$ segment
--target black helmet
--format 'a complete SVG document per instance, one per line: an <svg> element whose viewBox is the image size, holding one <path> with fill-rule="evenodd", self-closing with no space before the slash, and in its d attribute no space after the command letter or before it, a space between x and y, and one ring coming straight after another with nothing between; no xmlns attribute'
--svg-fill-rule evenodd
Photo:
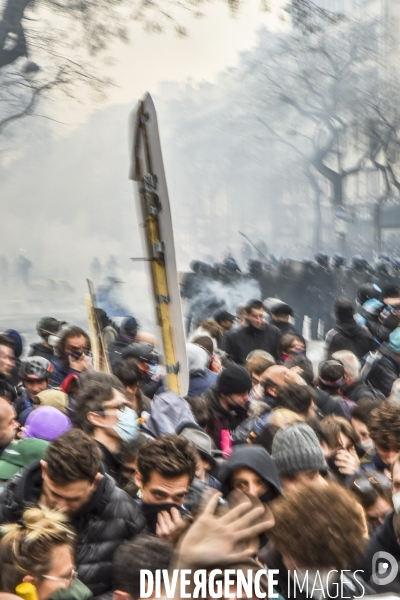
<svg viewBox="0 0 400 600"><path fill-rule="evenodd" d="M57 334L60 330L62 326L67 322L63 321L58 321L57 319L50 317L44 317L39 320L36 326L36 331L40 337L46 337L52 334Z"/></svg>
<svg viewBox="0 0 400 600"><path fill-rule="evenodd" d="M356 255L352 257L351 261L351 265L353 269L358 270L363 270L367 268L368 264L366 260L360 255Z"/></svg>
<svg viewBox="0 0 400 600"><path fill-rule="evenodd" d="M375 263L375 267L376 271L383 274L387 274L389 273L390 265L386 260L382 259L378 259Z"/></svg>
<svg viewBox="0 0 400 600"><path fill-rule="evenodd" d="M357 298L358 302L362 305L367 301L371 299L380 299L381 297L382 291L376 284L372 283L366 283L361 285L358 289L357 294Z"/></svg>
<svg viewBox="0 0 400 600"><path fill-rule="evenodd" d="M392 262L390 256L388 254L384 253L379 253L378 257L378 260L383 260L389 263L391 263Z"/></svg>
<svg viewBox="0 0 400 600"><path fill-rule="evenodd" d="M329 263L329 255L324 252L318 252L315 256L314 258L316 262L320 265L324 267L328 267Z"/></svg>
<svg viewBox="0 0 400 600"><path fill-rule="evenodd" d="M54 369L52 364L46 359L42 357L38 356L32 356L22 361L20 366L19 373L20 379L38 380L49 379Z"/></svg>
<svg viewBox="0 0 400 600"><path fill-rule="evenodd" d="M134 342L126 347L121 353L122 359L130 358L134 358L141 361L150 363L157 360L157 354L154 350L154 346L152 344L144 342Z"/></svg>
<svg viewBox="0 0 400 600"><path fill-rule="evenodd" d="M342 254L336 253L331 257L332 266L337 268L345 265L346 263L345 259Z"/></svg>

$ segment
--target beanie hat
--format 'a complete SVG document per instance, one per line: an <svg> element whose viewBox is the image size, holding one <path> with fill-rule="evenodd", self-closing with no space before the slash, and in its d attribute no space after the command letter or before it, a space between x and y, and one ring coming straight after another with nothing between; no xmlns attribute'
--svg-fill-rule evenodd
<svg viewBox="0 0 400 600"><path fill-rule="evenodd" d="M272 455L280 475L288 475L303 471L312 470L318 471L327 469L327 467L322 450L315 432L306 423L296 423L280 430L275 435L272 446Z"/></svg>
<svg viewBox="0 0 400 600"><path fill-rule="evenodd" d="M59 410L51 406L44 406L36 409L31 412L26 419L24 437L27 438L39 438L48 441L52 441L66 432L73 426L69 418Z"/></svg>
<svg viewBox="0 0 400 600"><path fill-rule="evenodd" d="M389 336L389 347L394 353L399 354L400 354L400 329L398 326Z"/></svg>
<svg viewBox="0 0 400 600"><path fill-rule="evenodd" d="M251 379L246 369L241 366L232 364L226 367L226 369L218 376L216 387L218 392L222 394L239 394L249 392L252 387Z"/></svg>
<svg viewBox="0 0 400 600"><path fill-rule="evenodd" d="M21 335L15 330L11 329L8 329L3 332L11 339L11 340L13 344L15 357L18 358L21 356L23 349L23 344Z"/></svg>
<svg viewBox="0 0 400 600"><path fill-rule="evenodd" d="M1 456L0 463L0 479L7 480L11 478L21 470L31 464L31 463L44 458L49 443L40 439L22 439L12 443L6 447Z"/></svg>

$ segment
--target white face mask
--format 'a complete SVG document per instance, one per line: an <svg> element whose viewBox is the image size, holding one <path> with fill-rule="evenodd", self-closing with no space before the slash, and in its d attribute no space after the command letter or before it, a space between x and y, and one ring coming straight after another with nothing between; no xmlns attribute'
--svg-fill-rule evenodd
<svg viewBox="0 0 400 600"><path fill-rule="evenodd" d="M375 448L374 443L372 439L367 439L369 440L361 440L359 443L363 450L368 453L371 453L374 449Z"/></svg>
<svg viewBox="0 0 400 600"><path fill-rule="evenodd" d="M59 336L55 335L50 335L47 341L50 346L55 347L57 344L60 338Z"/></svg>
<svg viewBox="0 0 400 600"><path fill-rule="evenodd" d="M392 496L392 499L395 512L398 514L400 513L400 491Z"/></svg>

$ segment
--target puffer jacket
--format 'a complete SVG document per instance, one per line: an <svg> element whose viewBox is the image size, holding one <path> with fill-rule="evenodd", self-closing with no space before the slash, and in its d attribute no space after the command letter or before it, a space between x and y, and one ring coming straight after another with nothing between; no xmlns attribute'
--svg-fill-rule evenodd
<svg viewBox="0 0 400 600"><path fill-rule="evenodd" d="M117 487L110 476L104 475L89 502L69 521L77 534L75 557L79 579L89 588L95 597L101 596L112 590L112 562L114 553L121 543L132 538L144 528L145 520L134 500L123 491ZM42 481L40 461L34 463L13 478L8 484L0 500L0 523L6 523L18 521L27 507L38 503L42 489Z"/></svg>

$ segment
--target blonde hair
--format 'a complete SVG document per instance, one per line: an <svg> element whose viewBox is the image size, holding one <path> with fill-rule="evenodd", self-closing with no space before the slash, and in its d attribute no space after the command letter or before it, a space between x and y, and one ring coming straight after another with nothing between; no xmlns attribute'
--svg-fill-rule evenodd
<svg viewBox="0 0 400 600"><path fill-rule="evenodd" d="M283 428L289 425L299 422L303 422L303 420L298 414L291 410L286 408L278 408L273 410L269 419L269 423L278 427Z"/></svg>
<svg viewBox="0 0 400 600"><path fill-rule="evenodd" d="M2 537L0 544L0 590L14 592L15 588L27 574L36 577L40 577L48 573L51 568L52 552L55 547L66 545L73 547L75 536L66 524L66 517L60 513L43 507L26 509L19 523L3 525L0 530Z"/></svg>

